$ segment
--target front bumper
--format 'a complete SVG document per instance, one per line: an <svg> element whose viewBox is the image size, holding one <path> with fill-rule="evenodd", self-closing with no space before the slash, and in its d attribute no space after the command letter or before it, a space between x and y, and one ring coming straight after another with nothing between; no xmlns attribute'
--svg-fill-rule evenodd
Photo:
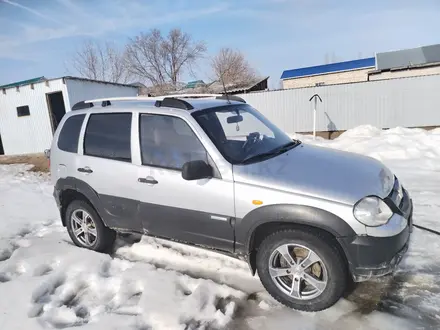
<svg viewBox="0 0 440 330"><path fill-rule="evenodd" d="M402 215L407 219L407 225L404 230L395 236L385 237L362 236L344 237L338 239L346 254L353 279L356 282L366 281L372 278L383 276L392 273L400 262L408 249L413 225L412 217L413 213L413 207L412 200L408 197L405 203L405 208Z"/></svg>

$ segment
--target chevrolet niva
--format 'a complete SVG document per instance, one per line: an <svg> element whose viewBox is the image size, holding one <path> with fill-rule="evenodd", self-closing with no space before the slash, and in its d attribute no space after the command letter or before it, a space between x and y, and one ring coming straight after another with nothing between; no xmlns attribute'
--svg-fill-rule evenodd
<svg viewBox="0 0 440 330"><path fill-rule="evenodd" d="M51 149L47 150L56 199L63 224L75 245L97 251L105 251L112 247L117 232L136 232L215 250L247 261L253 276L257 272L264 287L277 300L288 307L304 311L318 311L330 307L340 299L350 281L358 282L392 273L407 249L412 228L412 200L395 175L379 161L362 155L309 145L291 138L243 100L235 96L213 95L177 95L154 98L135 97L104 99L79 102L64 116L55 133Z"/></svg>

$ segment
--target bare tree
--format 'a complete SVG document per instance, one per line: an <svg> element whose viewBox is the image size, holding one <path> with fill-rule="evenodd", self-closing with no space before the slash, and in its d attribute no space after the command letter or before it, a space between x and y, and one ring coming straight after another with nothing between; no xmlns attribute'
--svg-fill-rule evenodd
<svg viewBox="0 0 440 330"><path fill-rule="evenodd" d="M245 84L255 79L257 75L256 71L253 69L240 51L229 48L222 48L213 58L211 63L212 69L215 79L223 81L225 85L232 84Z"/></svg>
<svg viewBox="0 0 440 330"><path fill-rule="evenodd" d="M180 78L186 70L192 71L194 64L203 56L206 51L206 45L202 42L195 42L189 34L183 32L179 29L172 29L165 38L158 29L154 29L147 33L142 33L138 36L130 40L126 48L126 59L127 67L130 73L146 80L154 86L159 86L164 89L176 89Z"/></svg>
<svg viewBox="0 0 440 330"><path fill-rule="evenodd" d="M111 82L122 83L127 83L130 77L127 70L123 52L116 48L113 44L108 42L103 45L99 43L91 41L86 41L74 55L71 60L71 64L78 74L86 78Z"/></svg>

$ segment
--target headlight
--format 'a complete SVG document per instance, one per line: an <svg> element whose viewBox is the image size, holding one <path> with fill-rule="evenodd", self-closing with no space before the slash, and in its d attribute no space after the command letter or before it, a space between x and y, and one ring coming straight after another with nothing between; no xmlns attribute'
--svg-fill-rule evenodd
<svg viewBox="0 0 440 330"><path fill-rule="evenodd" d="M371 226L372 227L381 225L386 224L393 214L391 210L385 202L381 199L377 197L366 197L357 203L354 208L354 215L357 220L367 226Z"/></svg>
<svg viewBox="0 0 440 330"><path fill-rule="evenodd" d="M384 195L388 195L391 191L393 188L395 182L395 178L393 174L390 172L383 176L382 184L383 192Z"/></svg>

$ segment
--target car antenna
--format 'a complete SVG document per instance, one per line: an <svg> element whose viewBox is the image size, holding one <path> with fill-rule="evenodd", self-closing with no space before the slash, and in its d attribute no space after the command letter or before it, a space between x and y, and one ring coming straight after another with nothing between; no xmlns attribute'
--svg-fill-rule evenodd
<svg viewBox="0 0 440 330"><path fill-rule="evenodd" d="M226 96L228 104L231 104L228 93L227 93L224 82L223 78L223 74L221 74L220 77L222 84L225 96Z"/></svg>

